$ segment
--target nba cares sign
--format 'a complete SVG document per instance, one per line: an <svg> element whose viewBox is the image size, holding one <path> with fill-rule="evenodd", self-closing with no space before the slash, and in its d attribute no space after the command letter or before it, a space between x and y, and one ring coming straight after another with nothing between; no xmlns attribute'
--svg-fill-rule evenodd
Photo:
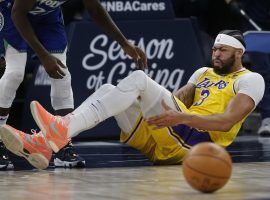
<svg viewBox="0 0 270 200"><path fill-rule="evenodd" d="M114 20L136 20L157 19L171 19L175 18L172 5L170 0L101 0L101 3L103 6ZM88 14L86 14L86 18L90 18Z"/></svg>

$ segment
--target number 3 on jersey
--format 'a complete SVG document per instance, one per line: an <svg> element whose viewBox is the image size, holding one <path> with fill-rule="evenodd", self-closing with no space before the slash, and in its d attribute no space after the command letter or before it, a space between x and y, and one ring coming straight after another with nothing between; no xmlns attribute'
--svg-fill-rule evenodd
<svg viewBox="0 0 270 200"><path fill-rule="evenodd" d="M205 89L204 88L201 92L201 99L197 102L193 105L195 106L197 106L201 105L210 94L209 90Z"/></svg>

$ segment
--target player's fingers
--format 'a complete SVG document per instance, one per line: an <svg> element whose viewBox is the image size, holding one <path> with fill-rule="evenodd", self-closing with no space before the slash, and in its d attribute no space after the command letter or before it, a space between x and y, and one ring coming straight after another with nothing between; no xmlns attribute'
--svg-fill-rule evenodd
<svg viewBox="0 0 270 200"><path fill-rule="evenodd" d="M144 69L148 67L147 60L147 56L146 55L141 49L137 47L136 49L140 57L141 67Z"/></svg>
<svg viewBox="0 0 270 200"><path fill-rule="evenodd" d="M67 66L65 66L59 59L57 62L59 66L63 68L67 68Z"/></svg>
<svg viewBox="0 0 270 200"><path fill-rule="evenodd" d="M54 77L57 79L61 79L65 76L59 71L56 71Z"/></svg>
<svg viewBox="0 0 270 200"><path fill-rule="evenodd" d="M59 66L58 66L56 71L58 75L60 75L62 78L66 75L62 68Z"/></svg>
<svg viewBox="0 0 270 200"><path fill-rule="evenodd" d="M153 125L160 125L164 123L165 120L166 122L166 118L164 117L159 117L152 119L148 119L147 122L148 124Z"/></svg>
<svg viewBox="0 0 270 200"><path fill-rule="evenodd" d="M147 68L147 58L145 54L140 48L137 47L135 48L138 55L137 65L140 69L144 69Z"/></svg>
<svg viewBox="0 0 270 200"><path fill-rule="evenodd" d="M61 79L66 75L61 72L62 71L57 71L57 72L59 79Z"/></svg>
<svg viewBox="0 0 270 200"><path fill-rule="evenodd" d="M56 72L52 72L54 73L48 73L49 76L54 79L60 79L63 77L61 76Z"/></svg>

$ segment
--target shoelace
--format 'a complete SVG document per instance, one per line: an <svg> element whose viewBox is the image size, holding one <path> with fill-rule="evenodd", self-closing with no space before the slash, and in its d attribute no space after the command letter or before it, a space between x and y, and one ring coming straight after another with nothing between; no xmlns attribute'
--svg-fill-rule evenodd
<svg viewBox="0 0 270 200"><path fill-rule="evenodd" d="M38 134L37 130L35 129L31 129L31 133L34 135Z"/></svg>
<svg viewBox="0 0 270 200"><path fill-rule="evenodd" d="M72 156L73 158L77 157L77 154L72 144L73 143L68 143L68 145L64 147L61 151L62 151L62 156L64 157L68 157Z"/></svg>

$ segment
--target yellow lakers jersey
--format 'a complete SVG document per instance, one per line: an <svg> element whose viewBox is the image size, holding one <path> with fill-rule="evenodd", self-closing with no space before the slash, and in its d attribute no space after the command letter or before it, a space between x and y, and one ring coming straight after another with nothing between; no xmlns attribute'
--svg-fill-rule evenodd
<svg viewBox="0 0 270 200"><path fill-rule="evenodd" d="M230 101L236 93L234 89L234 84L237 79L245 74L252 72L244 68L236 72L231 73L226 75L220 75L216 74L212 68L208 68L199 78L196 84L195 95L193 105L189 109L190 112L195 114L202 115L208 115L224 113L227 106ZM239 122L232 127L230 131L226 132L216 131L208 131L212 140L216 143L222 146L227 146L232 143L234 139L239 131L244 120Z"/></svg>

